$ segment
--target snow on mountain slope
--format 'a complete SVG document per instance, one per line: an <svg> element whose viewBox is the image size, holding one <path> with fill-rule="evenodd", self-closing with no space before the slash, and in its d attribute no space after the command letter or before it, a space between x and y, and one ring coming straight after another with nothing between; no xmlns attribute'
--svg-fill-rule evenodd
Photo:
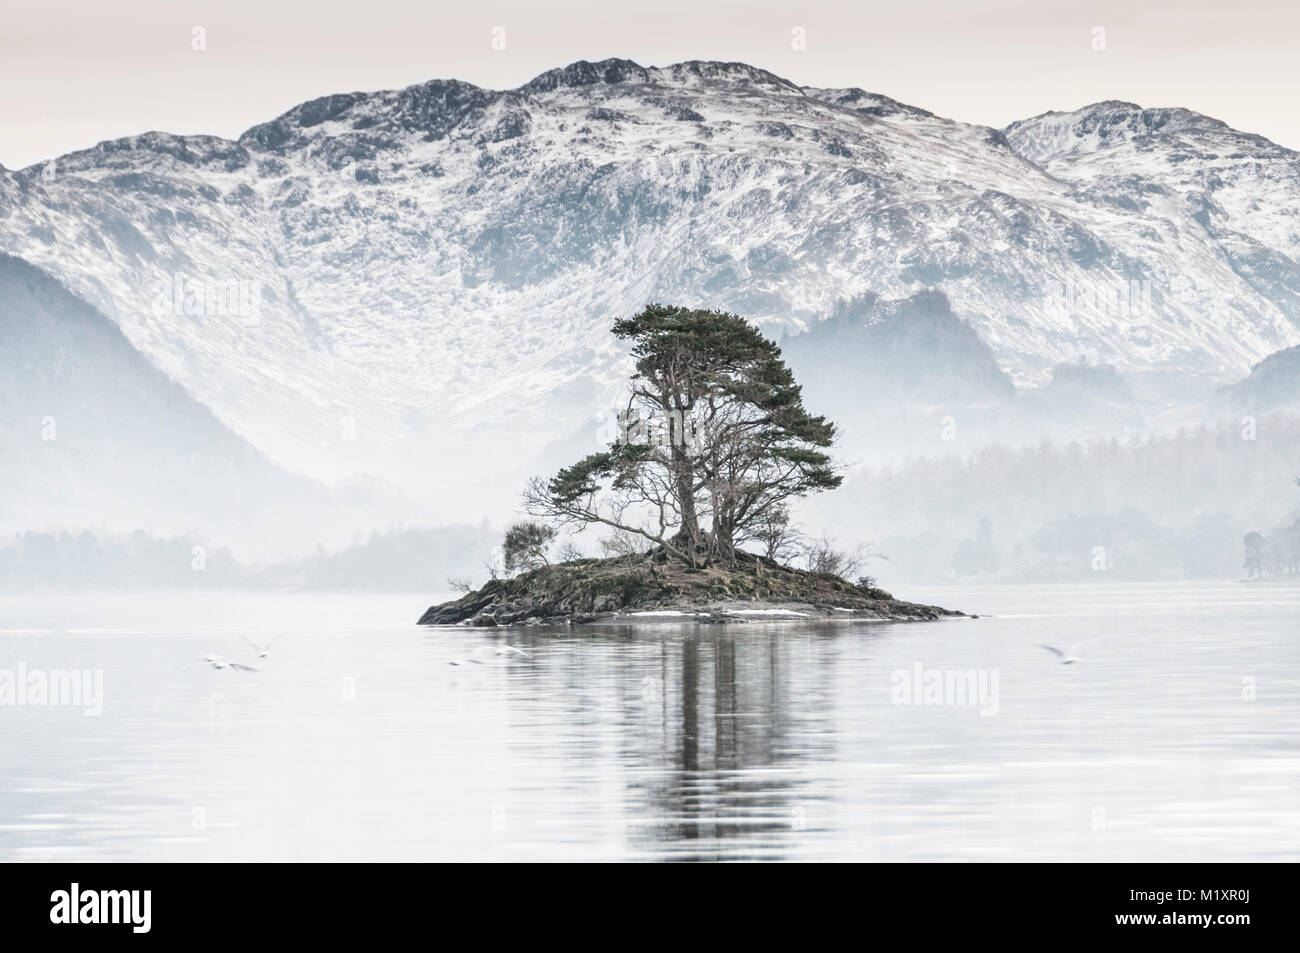
<svg viewBox="0 0 1300 953"><path fill-rule="evenodd" d="M1013 124L1004 131L1016 150L1057 176L1078 186L1085 199L1125 203L1146 211L1173 200L1181 214L1191 217L1220 249L1235 272L1262 297L1276 304L1292 323L1300 327L1300 154L1192 111L1174 108L1146 109L1129 103L1104 102L1070 113L1050 113Z"/></svg>
<svg viewBox="0 0 1300 953"><path fill-rule="evenodd" d="M1300 341L1289 294L1295 247L1282 224L1242 232L1171 184L1133 182L1111 196L1107 184L1071 179L1076 159L1055 159L1063 133L966 125L859 90L810 90L744 64L685 63L659 69L613 60L575 63L505 92L440 79L402 90L326 96L249 130L237 141L150 133L106 143L21 172L0 172L0 248L42 266L119 323L132 343L273 458L318 476L375 471L416 489L434 482L454 501L462 490L514 495L517 486L482 487L482 466L522 470L541 449L609 408L624 363L607 331L611 321L655 300L728 308L762 322L772 334L808 328L854 297L902 299L930 287L942 289L1017 382L1038 383L1059 363L1087 359L1132 372L1163 371L1230 381L1263 356ZM1231 211L1277 200L1262 173L1218 197ZM1241 154L1284 165L1278 146L1242 136Z"/></svg>

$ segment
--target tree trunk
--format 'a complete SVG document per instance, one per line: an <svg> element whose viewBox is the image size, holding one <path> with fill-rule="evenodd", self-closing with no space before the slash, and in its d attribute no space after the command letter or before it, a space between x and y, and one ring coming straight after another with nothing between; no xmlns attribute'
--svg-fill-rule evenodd
<svg viewBox="0 0 1300 953"><path fill-rule="evenodd" d="M677 500L681 515L682 523L675 537L679 548L685 550L690 556L691 567L698 567L701 546L705 542L700 528L694 493L695 476L693 463L687 449L674 439L670 444L670 450L675 479ZM666 400L664 406L671 406Z"/></svg>

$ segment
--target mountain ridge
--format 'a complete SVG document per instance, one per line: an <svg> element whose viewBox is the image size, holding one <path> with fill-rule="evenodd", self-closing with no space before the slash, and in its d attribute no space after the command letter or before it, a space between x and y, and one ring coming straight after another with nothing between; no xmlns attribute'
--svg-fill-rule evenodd
<svg viewBox="0 0 1300 953"><path fill-rule="evenodd" d="M1074 158L1048 150L1036 161L1020 153L1046 123L1026 119L1003 130L960 123L864 90L802 87L755 67L696 60L661 68L605 59L559 66L512 90L488 90L457 80L433 80L401 89L318 97L246 130L237 140L152 133L114 140L0 177L0 249L46 268L119 325L139 350L273 459L326 480L372 469L421 486L431 466L457 454L517 470L580 419L612 407L625 363L606 332L612 320L652 300L683 301L745 313L772 334L809 329L862 293L897 302L928 288L940 289L1019 386L1043 384L1058 363L1103 362L1138 380L1156 372L1214 385L1237 379L1266 355L1300 342L1300 242L1279 219L1254 212L1273 180L1218 148L1223 135L1245 149L1254 141L1219 124L1192 160L1214 174L1182 176L1184 142L1143 136L1144 176L1125 169L1129 139ZM156 313L156 284L178 276L213 283L240 280L260 290L260 314L253 324L232 315ZM1061 302L1052 287L1083 288L1091 302L1146 281L1142 314ZM1291 160L1271 142L1260 153L1273 167ZM1110 103L1118 127L1129 104Z"/></svg>
<svg viewBox="0 0 1300 953"><path fill-rule="evenodd" d="M291 119L310 119L298 124L306 129L337 118L356 104L380 97L405 95L433 88L461 91L469 97L476 93L490 97L511 94L534 94L603 83L611 85L628 81L634 75L642 82L689 69L702 78L725 77L734 73L751 81L759 76L775 87L822 101L841 105L864 98L874 100L881 113L901 113L985 128L994 133L1006 134L1043 120L1092 114L1100 110L1120 108L1146 115L1156 114L1183 115L1204 120L1206 124L1262 141L1280 151L1296 155L1295 151L1255 133L1243 133L1219 119L1184 107L1146 107L1124 100L1101 100L1069 110L1051 110L1014 121L1001 128L948 118L861 87L819 87L799 84L764 69L735 61L688 60L662 67L643 66L631 60L617 57L595 61L579 60L562 67L554 67L515 87L488 87L453 78L433 78L405 86L331 93L299 103L271 119L256 123L233 138L205 133L178 134L156 129L99 141L95 145L10 170L0 163L0 170L27 175L39 173L49 162L126 145L166 139L182 142L209 141L242 145L247 138L265 146L265 137L258 132ZM1033 159L1033 154L1021 151L1023 157Z"/></svg>

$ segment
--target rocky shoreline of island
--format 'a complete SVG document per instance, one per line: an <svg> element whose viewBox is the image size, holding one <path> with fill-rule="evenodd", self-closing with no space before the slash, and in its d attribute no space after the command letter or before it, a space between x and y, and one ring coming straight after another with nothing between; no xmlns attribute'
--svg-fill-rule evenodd
<svg viewBox="0 0 1300 953"><path fill-rule="evenodd" d="M580 559L540 567L511 578L495 579L457 599L429 607L419 620L419 625L484 627L624 624L785 622L796 621L847 621L906 622L965 617L960 611L903 601L875 586L853 583L834 575L791 568L749 553L738 553L734 561L705 567L688 567L647 554L600 559Z"/></svg>

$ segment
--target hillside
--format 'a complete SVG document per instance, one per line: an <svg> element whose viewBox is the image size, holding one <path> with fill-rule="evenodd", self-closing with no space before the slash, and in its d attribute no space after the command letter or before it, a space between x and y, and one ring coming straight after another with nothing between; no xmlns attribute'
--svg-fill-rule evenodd
<svg viewBox="0 0 1300 953"><path fill-rule="evenodd" d="M810 89L741 63L688 62L657 69L610 59L552 70L512 91L438 79L400 90L332 95L305 103L233 140L153 132L112 141L18 172L0 172L0 248L42 267L117 324L134 347L271 459L322 479L371 472L433 500L450 515L466 503L504 506L539 454L587 420L607 417L624 367L607 334L610 321L657 299L724 308L757 320L771 335L798 334L870 295L887 307L934 288L1017 386L1042 385L1060 363L1111 364L1139 389L1151 374L1197 388L1237 379L1266 355L1299 343L1296 154L1197 114L1104 103L1075 114L1041 116L1001 131L953 121L860 89ZM241 308L209 307L213 290L238 284ZM997 377L982 357L978 377L959 386L987 388ZM1136 286L1140 293L1116 307L1109 297ZM474 458L475 473L447 463ZM483 469L509 478L484 482Z"/></svg>
<svg viewBox="0 0 1300 953"><path fill-rule="evenodd" d="M276 467L140 354L114 323L68 292L59 282L21 259L0 255L0 533L43 527L107 527L118 530L220 531L222 542L282 525L295 507L325 506L326 490Z"/></svg>
<svg viewBox="0 0 1300 953"><path fill-rule="evenodd" d="M1252 368L1248 376L1235 384L1224 388L1217 395L1220 401L1238 412L1255 414L1284 409L1300 410L1300 345L1270 355Z"/></svg>

